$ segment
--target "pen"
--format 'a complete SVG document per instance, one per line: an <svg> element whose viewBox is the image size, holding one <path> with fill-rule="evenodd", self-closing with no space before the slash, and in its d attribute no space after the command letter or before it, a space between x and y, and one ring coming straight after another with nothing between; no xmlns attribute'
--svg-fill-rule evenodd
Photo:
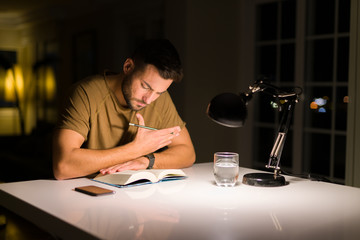
<svg viewBox="0 0 360 240"><path fill-rule="evenodd" d="M158 129L150 127L144 126L145 125L140 125L132 123L129 123L130 126L133 126L147 129L152 130L158 130Z"/></svg>
<svg viewBox="0 0 360 240"><path fill-rule="evenodd" d="M133 126L147 129L152 130L158 130L158 129L146 126L142 125L135 124L133 123L129 123L130 126ZM172 131L171 134L174 134Z"/></svg>

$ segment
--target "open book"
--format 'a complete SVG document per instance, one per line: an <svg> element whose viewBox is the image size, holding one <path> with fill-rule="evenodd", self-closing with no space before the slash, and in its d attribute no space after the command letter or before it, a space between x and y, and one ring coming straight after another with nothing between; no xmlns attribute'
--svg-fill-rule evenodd
<svg viewBox="0 0 360 240"><path fill-rule="evenodd" d="M176 180L183 179L187 177L185 173L180 169L152 169L148 170L130 170L103 175L104 174L99 174L94 178L92 180L103 183L118 187L126 187L147 184L155 183L165 181Z"/></svg>

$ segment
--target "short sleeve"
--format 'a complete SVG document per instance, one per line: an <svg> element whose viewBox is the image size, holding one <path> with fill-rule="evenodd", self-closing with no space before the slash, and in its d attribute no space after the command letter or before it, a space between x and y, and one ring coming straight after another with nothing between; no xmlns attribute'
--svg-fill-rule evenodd
<svg viewBox="0 0 360 240"><path fill-rule="evenodd" d="M66 98L62 112L60 114L57 126L57 128L68 129L76 131L80 134L87 140L87 136L90 128L89 123L90 114L89 99L87 94L81 84L77 84L74 89L70 92L69 96Z"/></svg>

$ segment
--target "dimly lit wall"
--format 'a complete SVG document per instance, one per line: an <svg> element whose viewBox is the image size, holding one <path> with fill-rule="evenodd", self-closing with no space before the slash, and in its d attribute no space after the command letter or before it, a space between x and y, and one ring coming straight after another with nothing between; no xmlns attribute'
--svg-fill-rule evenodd
<svg viewBox="0 0 360 240"><path fill-rule="evenodd" d="M216 95L223 92L239 92L243 86L240 79L240 58L239 54L240 48L240 6L239 1L227 1L226 3L218 1L168 1L168 4L174 7L170 8L166 20L167 25L166 32L169 38L179 45L184 59L185 78L180 89L182 96L176 95L175 101L180 100L177 104L180 112L187 123L197 152L197 162L205 162L212 161L213 153L217 151L240 151L241 134L244 129L231 129L216 124L209 119L205 114L206 108L210 100ZM179 9L183 11L176 11Z"/></svg>

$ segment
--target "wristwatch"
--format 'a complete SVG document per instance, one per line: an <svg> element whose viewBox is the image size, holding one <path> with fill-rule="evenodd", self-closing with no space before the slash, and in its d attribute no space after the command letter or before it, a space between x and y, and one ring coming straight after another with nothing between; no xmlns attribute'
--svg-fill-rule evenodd
<svg viewBox="0 0 360 240"><path fill-rule="evenodd" d="M154 154L152 153L148 154L143 157L145 157L149 159L149 165L148 165L147 169L152 169L154 164L155 158Z"/></svg>

